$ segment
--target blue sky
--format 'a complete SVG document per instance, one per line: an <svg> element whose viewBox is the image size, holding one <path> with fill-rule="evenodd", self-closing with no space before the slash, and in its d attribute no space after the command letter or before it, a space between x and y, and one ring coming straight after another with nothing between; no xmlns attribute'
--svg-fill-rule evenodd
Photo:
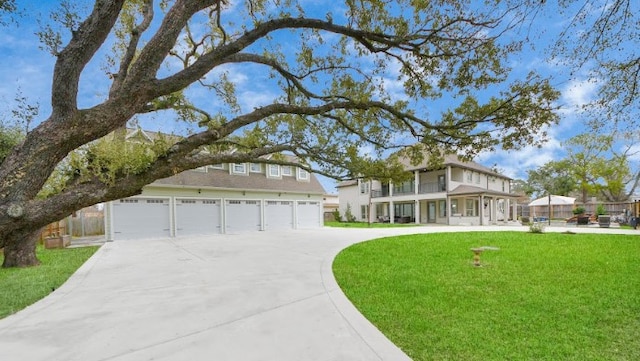
<svg viewBox="0 0 640 361"><path fill-rule="evenodd" d="M500 151L481 154L476 161L487 166L497 165L507 175L513 178L525 178L527 170L535 168L551 160L558 159L564 155L562 142L584 129L580 108L595 97L597 88L594 81L586 74L577 73L570 76L570 70L558 61L549 60L546 51L549 42L567 26L567 17L553 16L553 10L538 16L534 29L520 29L519 35L529 31L532 42L525 45L523 52L513 56L509 61L515 76L523 78L531 69L552 78L552 83L562 94L559 104L563 108L559 111L561 122L549 129L549 140L543 148L529 147L510 152ZM28 15L19 19L19 26L0 27L0 103L5 114L15 105L13 101L18 91L32 103L40 103L40 114L37 121L44 119L49 115L50 89L54 58L41 48L36 35L38 18L46 19L47 12L58 1L41 1L34 5L31 1L18 1L19 5L25 7ZM255 81L260 78L260 69L238 68L232 73L243 109L251 109L257 105L267 103L275 94L269 87L269 81ZM100 66L103 62L100 58L93 61L83 75L81 84L79 104L86 107L105 99L109 84ZM181 126L176 121L156 116L152 119L144 119L141 123L143 127L172 131ZM334 2L317 0L304 2L319 8L330 7ZM335 191L333 180L322 178L323 184L329 193ZM393 80L386 80L387 86L394 89Z"/></svg>

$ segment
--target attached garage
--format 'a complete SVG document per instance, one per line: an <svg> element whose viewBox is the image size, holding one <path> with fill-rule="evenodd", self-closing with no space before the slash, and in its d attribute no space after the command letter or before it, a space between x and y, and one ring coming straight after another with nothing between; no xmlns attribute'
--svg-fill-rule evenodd
<svg viewBox="0 0 640 361"><path fill-rule="evenodd" d="M175 202L176 236L218 234L222 232L221 225L221 200L217 199L200 199L176 198Z"/></svg>
<svg viewBox="0 0 640 361"><path fill-rule="evenodd" d="M257 200L225 200L225 233L235 233L251 231L257 231L261 230L261 202Z"/></svg>
<svg viewBox="0 0 640 361"><path fill-rule="evenodd" d="M294 225L293 212L293 201L274 201L270 200L265 202L265 230L288 230L293 229Z"/></svg>
<svg viewBox="0 0 640 361"><path fill-rule="evenodd" d="M127 198L113 202L113 213L111 226L113 230L113 239L117 240L128 239L157 238L171 237L170 208L170 204L169 199L159 198Z"/></svg>
<svg viewBox="0 0 640 361"><path fill-rule="evenodd" d="M321 210L322 204L318 201L297 201L297 229L312 228L316 228L321 227L322 223L321 214Z"/></svg>

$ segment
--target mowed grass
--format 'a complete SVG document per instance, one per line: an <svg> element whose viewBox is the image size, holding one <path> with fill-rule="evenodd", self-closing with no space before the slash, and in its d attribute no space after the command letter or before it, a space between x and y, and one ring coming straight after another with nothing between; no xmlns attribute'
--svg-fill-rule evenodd
<svg viewBox="0 0 640 361"><path fill-rule="evenodd" d="M640 237L619 235L555 234L536 234L511 232L475 233L470 232L403 236L381 239L354 245L339 254L333 265L335 275L342 289L359 310L391 340L415 360L640 360ZM474 267L470 249L479 246L500 247L498 251L485 251L481 257L482 267Z"/></svg>
<svg viewBox="0 0 640 361"><path fill-rule="evenodd" d="M403 224L395 223L394 224L388 223L381 223L375 222L371 223L361 222L343 222L331 221L325 221L324 225L329 227L350 228L383 228L406 227L410 227L423 226L418 224L412 223L407 223Z"/></svg>
<svg viewBox="0 0 640 361"><path fill-rule="evenodd" d="M43 298L59 287L87 260L92 256L99 247L89 247L62 249L45 249L38 247L37 253L39 260L43 263L39 266L26 268L0 268L0 319L12 314ZM0 265L4 258L0 253Z"/></svg>

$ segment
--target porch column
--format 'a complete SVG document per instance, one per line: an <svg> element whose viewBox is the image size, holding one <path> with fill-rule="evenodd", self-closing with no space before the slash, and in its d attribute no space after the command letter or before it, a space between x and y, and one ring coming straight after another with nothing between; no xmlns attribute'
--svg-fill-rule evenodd
<svg viewBox="0 0 640 361"><path fill-rule="evenodd" d="M492 197L490 202L491 212L491 221L494 223L492 224L497 224L497 214L498 202L498 198L494 197Z"/></svg>
<svg viewBox="0 0 640 361"><path fill-rule="evenodd" d="M390 224L396 223L395 222L394 218L395 218L394 202L391 200L389 204L389 220Z"/></svg>
<svg viewBox="0 0 640 361"><path fill-rule="evenodd" d="M484 225L484 195L480 195L479 206L479 214L480 220L479 224L482 225Z"/></svg>
<svg viewBox="0 0 640 361"><path fill-rule="evenodd" d="M450 221L451 213L451 200L449 196L447 194L446 199L446 208L445 212L446 216L446 223L447 225L451 225Z"/></svg>
<svg viewBox="0 0 640 361"><path fill-rule="evenodd" d="M420 224L420 202L419 200L415 200L414 203L414 214L415 222L416 224Z"/></svg>
<svg viewBox="0 0 640 361"><path fill-rule="evenodd" d="M517 221L518 220L517 211L517 201L515 200L509 200L510 202L513 201L512 219L513 221Z"/></svg>

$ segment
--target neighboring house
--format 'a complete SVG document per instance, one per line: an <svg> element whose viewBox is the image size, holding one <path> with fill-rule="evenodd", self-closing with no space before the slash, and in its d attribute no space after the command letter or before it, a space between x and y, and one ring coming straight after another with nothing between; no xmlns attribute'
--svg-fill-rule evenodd
<svg viewBox="0 0 640 361"><path fill-rule="evenodd" d="M510 193L510 183L511 179L477 163L460 161L457 156L447 156L440 169L428 169L426 160L421 164L413 166L407 160L403 161L406 170L414 174L412 180L399 184L382 183L376 180L355 179L341 182L338 186L340 205L340 212L343 218L348 208L357 221L432 224L465 225L484 225L495 224L517 218L515 205L518 195Z"/></svg>
<svg viewBox="0 0 640 361"><path fill-rule="evenodd" d="M334 212L339 209L339 198L337 194L324 194L323 199L323 205L324 221L334 221Z"/></svg>
<svg viewBox="0 0 640 361"><path fill-rule="evenodd" d="M217 164L183 172L170 177L158 180L144 187L140 195L106 203L105 208L105 233L108 240L172 237L243 232L314 228L322 227L323 197L325 190L314 175L299 167L254 163ZM153 141L152 133L139 130L129 130L128 139ZM291 156L289 161L296 160Z"/></svg>

